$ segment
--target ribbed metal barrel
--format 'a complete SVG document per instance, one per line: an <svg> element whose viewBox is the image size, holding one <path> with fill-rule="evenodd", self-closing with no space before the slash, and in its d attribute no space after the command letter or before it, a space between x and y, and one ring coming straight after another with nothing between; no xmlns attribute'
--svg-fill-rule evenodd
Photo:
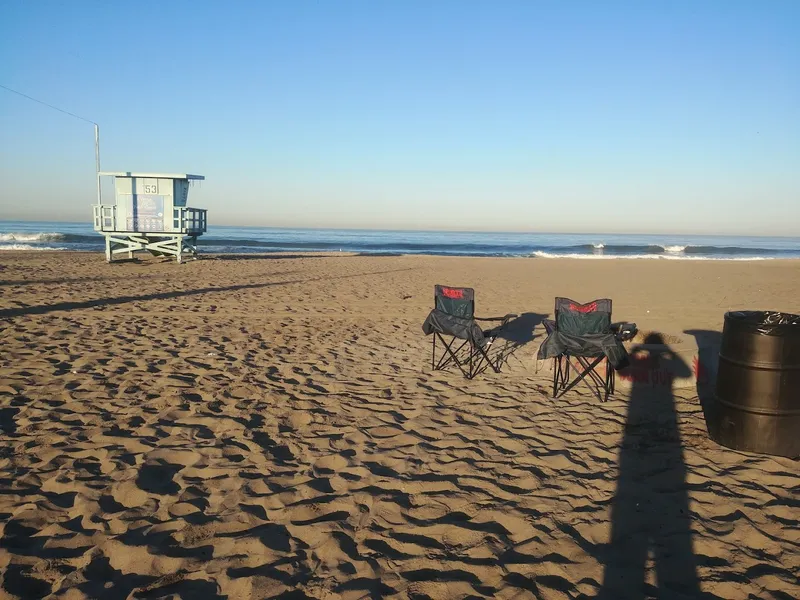
<svg viewBox="0 0 800 600"><path fill-rule="evenodd" d="M711 438L725 446L738 450L793 457L800 457L800 315L761 311L726 312L720 351L715 403L712 420L708 425Z"/></svg>

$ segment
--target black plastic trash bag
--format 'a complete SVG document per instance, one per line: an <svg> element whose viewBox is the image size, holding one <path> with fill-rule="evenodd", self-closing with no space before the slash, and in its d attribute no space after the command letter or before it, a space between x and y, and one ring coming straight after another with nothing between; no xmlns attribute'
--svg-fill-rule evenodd
<svg viewBox="0 0 800 600"><path fill-rule="evenodd" d="M753 332L765 335L783 335L795 333L800 336L800 315L773 311L732 311L727 313L727 318L736 321L740 329L748 329Z"/></svg>

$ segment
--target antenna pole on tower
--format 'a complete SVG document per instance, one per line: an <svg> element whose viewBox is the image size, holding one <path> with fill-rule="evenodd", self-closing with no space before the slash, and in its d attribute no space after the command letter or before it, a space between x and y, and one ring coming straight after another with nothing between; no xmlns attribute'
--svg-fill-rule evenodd
<svg viewBox="0 0 800 600"><path fill-rule="evenodd" d="M96 172L97 200L98 205L102 204L101 197L100 167L99 140L99 128L98 124L94 123L95 143Z"/></svg>

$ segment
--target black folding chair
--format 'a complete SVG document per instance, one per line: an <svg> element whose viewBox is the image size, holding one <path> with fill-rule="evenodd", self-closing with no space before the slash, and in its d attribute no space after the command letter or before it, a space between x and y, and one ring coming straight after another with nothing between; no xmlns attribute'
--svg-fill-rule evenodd
<svg viewBox="0 0 800 600"><path fill-rule="evenodd" d="M443 370L454 363L468 380L490 368L499 374L503 357L500 352L492 359L489 353L491 346L508 321L517 315L510 314L500 317L480 318L475 316L474 290L470 288L458 288L436 285L435 289L434 308L429 314L422 326L425 335L432 335L432 358L431 365L433 370ZM485 330L480 327L477 321L490 321L499 322L498 326ZM437 359L437 338L441 344L441 354Z"/></svg>
<svg viewBox="0 0 800 600"><path fill-rule="evenodd" d="M611 299L599 299L586 304L581 304L567 298L557 297L555 301L555 319L543 321L548 337L539 349L539 359L553 358L553 398L561 397L581 382L585 383L603 403L614 393L615 371L628 365L628 355L622 343L633 338L637 331L636 324L623 322L611 323L612 303ZM597 371L602 366L602 372Z"/></svg>

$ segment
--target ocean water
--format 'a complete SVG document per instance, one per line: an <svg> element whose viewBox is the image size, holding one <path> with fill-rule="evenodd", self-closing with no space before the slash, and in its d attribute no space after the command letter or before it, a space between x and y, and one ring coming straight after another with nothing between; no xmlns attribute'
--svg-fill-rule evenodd
<svg viewBox="0 0 800 600"><path fill-rule="evenodd" d="M368 254L423 254L432 255L602 259L727 260L764 260L786 258L800 258L800 237L753 237L731 236L521 233L399 231L267 228L210 226L208 233L199 238L199 252L204 253L336 252L354 252ZM0 221L0 250L51 250L104 251L104 238L93 231L91 223L26 222Z"/></svg>

